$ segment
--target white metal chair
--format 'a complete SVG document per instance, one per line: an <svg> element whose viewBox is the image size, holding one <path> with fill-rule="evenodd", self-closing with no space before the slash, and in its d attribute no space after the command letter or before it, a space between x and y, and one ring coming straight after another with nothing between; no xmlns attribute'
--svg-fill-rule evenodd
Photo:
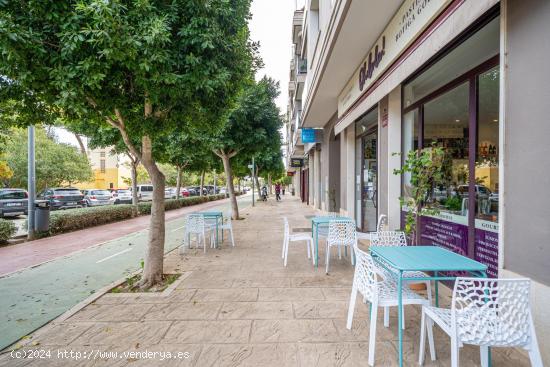
<svg viewBox="0 0 550 367"><path fill-rule="evenodd" d="M377 232L386 231L388 230L388 220L386 215L385 214L381 214L378 219L377 226Z"/></svg>
<svg viewBox="0 0 550 367"><path fill-rule="evenodd" d="M379 231L370 233L370 246L407 246L406 233L399 231ZM414 284L425 284L427 292L427 297L431 304L432 300L431 283L429 280L408 280L403 283ZM420 271L407 271L403 273L403 277L410 278L427 278L426 274ZM389 328L389 311L385 308L384 317L384 326Z"/></svg>
<svg viewBox="0 0 550 367"><path fill-rule="evenodd" d="M317 229L319 238L320 237L327 237L328 235L328 225L319 225ZM336 212L327 212L326 216L333 218L337 218L341 216L340 213Z"/></svg>
<svg viewBox="0 0 550 367"><path fill-rule="evenodd" d="M329 271L330 251L330 247L338 247L338 255L341 260L341 247L350 248L351 263L354 264L354 259L353 250L357 243L356 232L356 225L354 221L342 219L334 219L329 222L328 233L326 244L326 275Z"/></svg>
<svg viewBox="0 0 550 367"><path fill-rule="evenodd" d="M489 366L489 347L521 347L528 351L532 366L539 367L543 365L538 345L530 307L530 279L503 279L457 278L454 287L451 309L438 308L426 305L422 309L419 363L423 365L425 353L425 330L430 331L433 322L437 323L451 338L451 366L459 367L459 348L464 344L480 345L481 365L485 367ZM433 335L429 335L431 360L435 360L435 349L433 345Z"/></svg>
<svg viewBox="0 0 550 367"><path fill-rule="evenodd" d="M209 233L210 235L210 245L213 246L214 237L211 230L205 223L204 215L200 214L189 214L186 219L185 231L184 238L184 246L182 246L182 252L184 248L186 243L189 249L191 246L191 234L195 235L195 239L198 247L202 242L205 254L206 252L206 234Z"/></svg>
<svg viewBox="0 0 550 367"><path fill-rule="evenodd" d="M287 266L288 252L289 242L306 241L307 253L308 259L312 259L314 265L316 261L310 256L314 253L313 244L313 239L309 233L301 233L291 234L288 219L284 216L284 238L282 252L282 256L285 268Z"/></svg>
<svg viewBox="0 0 550 367"><path fill-rule="evenodd" d="M356 263L351 295L349 305L347 322L346 327L351 330L357 296L357 292L361 294L365 302L371 302L369 345L369 349L368 362L370 366L374 366L376 337L376 331L378 307L398 307L398 293L397 284L393 278L387 278L379 281L377 275L380 271L369 254L361 250L356 245L354 249L356 259ZM411 290L406 285L402 285L402 305L429 305L429 301ZM429 329L430 334L432 329Z"/></svg>
<svg viewBox="0 0 550 367"><path fill-rule="evenodd" d="M387 217L385 214L381 214L378 219L377 226L377 231L386 231L388 230L388 226ZM357 239L360 240L370 240L370 232L357 232Z"/></svg>
<svg viewBox="0 0 550 367"><path fill-rule="evenodd" d="M222 223L217 227L223 232L225 230L229 231L232 245L232 247L235 247L233 232L232 225L232 213L228 212L223 219Z"/></svg>

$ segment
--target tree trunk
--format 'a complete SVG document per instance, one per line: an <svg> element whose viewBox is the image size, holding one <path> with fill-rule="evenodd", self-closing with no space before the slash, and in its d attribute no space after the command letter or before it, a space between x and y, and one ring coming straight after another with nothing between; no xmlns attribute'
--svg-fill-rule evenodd
<svg viewBox="0 0 550 367"><path fill-rule="evenodd" d="M268 174L268 180L269 194L271 195L273 193L272 190L272 183L271 174Z"/></svg>
<svg viewBox="0 0 550 367"><path fill-rule="evenodd" d="M182 178L182 168L181 166L177 166L177 170L176 185L176 199L180 199L181 186Z"/></svg>
<svg viewBox="0 0 550 367"><path fill-rule="evenodd" d="M165 237L165 208L164 204L165 188L165 176L159 169L152 156L152 143L148 136L142 137L142 163L150 176L153 187L153 194L151 210L148 244L145 258L143 274L140 286L143 288L148 288L162 281Z"/></svg>
<svg viewBox="0 0 550 367"><path fill-rule="evenodd" d="M81 153L82 154L86 156L86 149L83 142L82 138L79 134L75 133L74 134L74 135L79 145Z"/></svg>
<svg viewBox="0 0 550 367"><path fill-rule="evenodd" d="M132 159L131 162L131 179L132 199L132 203L133 205L137 205L139 201L138 197L137 188L137 167L139 163L139 162Z"/></svg>
<svg viewBox="0 0 550 367"><path fill-rule="evenodd" d="M232 219L236 220L239 218L239 214L238 205L234 189L232 170L229 156L226 154L222 154L221 157L223 164L226 177L226 182L229 194L231 204L232 212Z"/></svg>
<svg viewBox="0 0 550 367"><path fill-rule="evenodd" d="M205 173L204 169L201 173L200 184L200 196L203 196L204 184L205 177Z"/></svg>
<svg viewBox="0 0 550 367"><path fill-rule="evenodd" d="M259 183L258 172L259 171L257 167L256 170L255 176L254 178L256 182L256 186L258 191L258 197L261 198L261 188Z"/></svg>

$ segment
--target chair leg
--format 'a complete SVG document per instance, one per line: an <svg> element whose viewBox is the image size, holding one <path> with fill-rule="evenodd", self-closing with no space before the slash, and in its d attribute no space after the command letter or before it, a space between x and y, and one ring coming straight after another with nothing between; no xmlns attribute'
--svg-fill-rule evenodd
<svg viewBox="0 0 550 367"><path fill-rule="evenodd" d="M338 257L340 261L342 258L341 247L342 247L339 243L338 246Z"/></svg>
<svg viewBox="0 0 550 367"><path fill-rule="evenodd" d="M315 260L316 256L314 247L313 240L309 240L308 242L309 242L311 249L312 258L311 256L312 263L314 266L315 264Z"/></svg>
<svg viewBox="0 0 550 367"><path fill-rule="evenodd" d="M389 326L389 307L384 307L384 327L388 328Z"/></svg>
<svg viewBox="0 0 550 367"><path fill-rule="evenodd" d="M405 330L405 305L402 305L402 330Z"/></svg>
<svg viewBox="0 0 550 367"><path fill-rule="evenodd" d="M311 259L311 250L310 241L308 240L304 241L306 242L307 252L308 259Z"/></svg>
<svg viewBox="0 0 550 367"><path fill-rule="evenodd" d="M480 356L481 366L484 367L489 367L489 347L487 346L480 346Z"/></svg>
<svg viewBox="0 0 550 367"><path fill-rule="evenodd" d="M285 238L283 240L282 253L281 258L284 259L285 255L286 239L286 235Z"/></svg>
<svg viewBox="0 0 550 367"><path fill-rule="evenodd" d="M326 274L330 273L329 272L329 267L330 251L330 247L327 242L326 249Z"/></svg>
<svg viewBox="0 0 550 367"><path fill-rule="evenodd" d="M427 326L428 342L429 342L430 354L431 360L434 361L436 360L436 355L434 341L433 333L433 329L434 321L429 318L428 317L426 328Z"/></svg>
<svg viewBox="0 0 550 367"><path fill-rule="evenodd" d="M531 345L529 347L528 351L532 367L543 367L543 364L539 348L533 321L532 317L531 315L530 320Z"/></svg>
<svg viewBox="0 0 550 367"><path fill-rule="evenodd" d="M428 300L430 304L431 306L432 304L432 298L431 285L431 281L426 281L427 293Z"/></svg>
<svg viewBox="0 0 550 367"><path fill-rule="evenodd" d="M348 314L346 327L348 328L346 329L351 329L352 325L353 318L356 300L358 291L355 287L356 286L353 286L349 303Z"/></svg>
<svg viewBox="0 0 550 367"><path fill-rule="evenodd" d="M232 227L229 228L231 240L232 246L233 247L235 247L234 238Z"/></svg>
<svg viewBox="0 0 550 367"><path fill-rule="evenodd" d="M420 337L419 356L418 364L422 365L424 364L425 354L425 350L426 328L427 328L426 321L426 315L423 307L422 311L421 318Z"/></svg>
<svg viewBox="0 0 550 367"><path fill-rule="evenodd" d="M375 356L376 334L377 315L378 305L377 303L371 303L370 324L369 340L368 363L371 367L374 365Z"/></svg>
<svg viewBox="0 0 550 367"><path fill-rule="evenodd" d="M451 337L451 367L459 367L459 344L455 337Z"/></svg>

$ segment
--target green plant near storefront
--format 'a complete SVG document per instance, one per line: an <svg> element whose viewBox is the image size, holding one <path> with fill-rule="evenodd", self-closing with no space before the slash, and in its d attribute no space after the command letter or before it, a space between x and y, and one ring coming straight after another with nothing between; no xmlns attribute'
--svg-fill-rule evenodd
<svg viewBox="0 0 550 367"><path fill-rule="evenodd" d="M445 149L434 145L426 148L416 150L412 150L408 152L401 169L394 169L394 175L410 175L410 191L407 195L400 197L400 201L402 208L407 208L407 212L405 218L405 232L412 240L413 244L418 243L419 237L418 226L421 215L438 215L439 209L427 206L426 203L428 197L433 188L444 183L445 171ZM395 153L392 155L400 155L400 153Z"/></svg>

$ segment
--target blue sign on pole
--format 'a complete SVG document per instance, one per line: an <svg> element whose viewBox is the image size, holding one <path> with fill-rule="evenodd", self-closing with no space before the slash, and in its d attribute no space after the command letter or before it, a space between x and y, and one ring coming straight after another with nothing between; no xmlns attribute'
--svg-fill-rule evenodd
<svg viewBox="0 0 550 367"><path fill-rule="evenodd" d="M314 143L316 142L316 138L315 129L311 128L302 128L302 143Z"/></svg>

